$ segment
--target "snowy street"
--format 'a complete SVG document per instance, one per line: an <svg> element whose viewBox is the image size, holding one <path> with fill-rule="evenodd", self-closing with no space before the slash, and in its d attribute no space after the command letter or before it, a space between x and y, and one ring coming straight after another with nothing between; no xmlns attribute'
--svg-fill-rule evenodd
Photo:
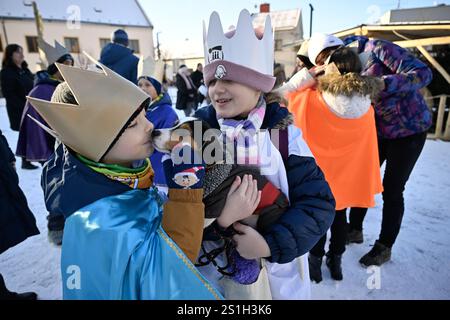
<svg viewBox="0 0 450 320"><path fill-rule="evenodd" d="M392 260L380 268L364 269L359 265L358 260L369 251L377 238L381 225L381 216L382 202L381 195L377 196L377 205L368 212L364 226L364 243L360 245L349 245L343 257L343 270L344 280L340 282L332 280L324 262L322 268L324 279L320 284L312 284L312 299L450 299L450 142L428 140L406 187L405 198L405 214L400 234L392 252ZM0 255L0 272L4 277L8 288L14 292L36 291L40 299L62 299L60 267L60 248L50 245L47 239L46 212L40 182L41 168L27 171L20 168L21 160L17 157L17 169L20 179L20 185L27 197L29 205L37 220L37 224L41 234L31 238ZM0 128L7 139L12 150L16 149L18 133L10 130L4 99L0 99Z"/></svg>

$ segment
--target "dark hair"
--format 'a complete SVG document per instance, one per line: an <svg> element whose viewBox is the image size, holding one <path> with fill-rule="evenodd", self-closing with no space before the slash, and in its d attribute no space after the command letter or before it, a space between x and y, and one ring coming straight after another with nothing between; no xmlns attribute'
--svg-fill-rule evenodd
<svg viewBox="0 0 450 320"><path fill-rule="evenodd" d="M308 70L314 67L314 64L310 61L309 57L301 55L297 55L297 57L303 64Z"/></svg>
<svg viewBox="0 0 450 320"><path fill-rule="evenodd" d="M129 43L128 35L125 30L121 29L118 29L114 31L111 37L111 41L114 43L121 44L127 47L128 47Z"/></svg>
<svg viewBox="0 0 450 320"><path fill-rule="evenodd" d="M325 62L330 55L331 54L341 46L340 45L334 46L323 49L317 56L315 60L310 62L317 63L317 60L320 56Z"/></svg>
<svg viewBox="0 0 450 320"><path fill-rule="evenodd" d="M20 45L16 44L9 44L5 49L5 51L2 62L2 68L9 66L13 66L14 64L12 57L13 53L17 51L19 48L23 48Z"/></svg>
<svg viewBox="0 0 450 320"><path fill-rule="evenodd" d="M56 62L60 63L64 63L67 60L72 60L72 62L74 61L73 57L69 54L65 54L59 58ZM57 74L58 70L55 64L54 63L50 65L49 65L47 69L47 72L51 75Z"/></svg>
<svg viewBox="0 0 450 320"><path fill-rule="evenodd" d="M356 53L351 49L346 47L342 47L333 52L330 59L330 63L334 62L336 66L342 75L349 73L357 73L359 74L362 70L362 66L357 53Z"/></svg>

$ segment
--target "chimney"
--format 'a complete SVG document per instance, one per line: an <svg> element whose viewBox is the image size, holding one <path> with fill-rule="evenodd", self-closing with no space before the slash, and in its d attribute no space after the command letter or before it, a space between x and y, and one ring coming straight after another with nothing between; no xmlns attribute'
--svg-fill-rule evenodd
<svg viewBox="0 0 450 320"><path fill-rule="evenodd" d="M270 11L270 3L264 3L260 4L260 13L269 13Z"/></svg>

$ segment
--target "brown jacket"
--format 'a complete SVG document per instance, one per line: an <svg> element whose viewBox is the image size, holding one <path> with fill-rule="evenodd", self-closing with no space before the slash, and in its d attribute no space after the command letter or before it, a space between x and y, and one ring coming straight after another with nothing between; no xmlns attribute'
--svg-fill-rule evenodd
<svg viewBox="0 0 450 320"><path fill-rule="evenodd" d="M162 219L162 226L165 231L187 256L191 262L195 262L198 256L202 240L204 223L204 206L202 201L203 195L203 189L169 189L168 200L164 206L164 211Z"/></svg>

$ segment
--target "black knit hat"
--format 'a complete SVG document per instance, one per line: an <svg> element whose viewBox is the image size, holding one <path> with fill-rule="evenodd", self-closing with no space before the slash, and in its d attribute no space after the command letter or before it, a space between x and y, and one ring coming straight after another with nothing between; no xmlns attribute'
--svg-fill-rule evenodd
<svg viewBox="0 0 450 320"><path fill-rule="evenodd" d="M116 43L124 45L124 46L128 47L129 42L128 35L123 29L118 29L112 33L111 37L111 41L114 43Z"/></svg>

